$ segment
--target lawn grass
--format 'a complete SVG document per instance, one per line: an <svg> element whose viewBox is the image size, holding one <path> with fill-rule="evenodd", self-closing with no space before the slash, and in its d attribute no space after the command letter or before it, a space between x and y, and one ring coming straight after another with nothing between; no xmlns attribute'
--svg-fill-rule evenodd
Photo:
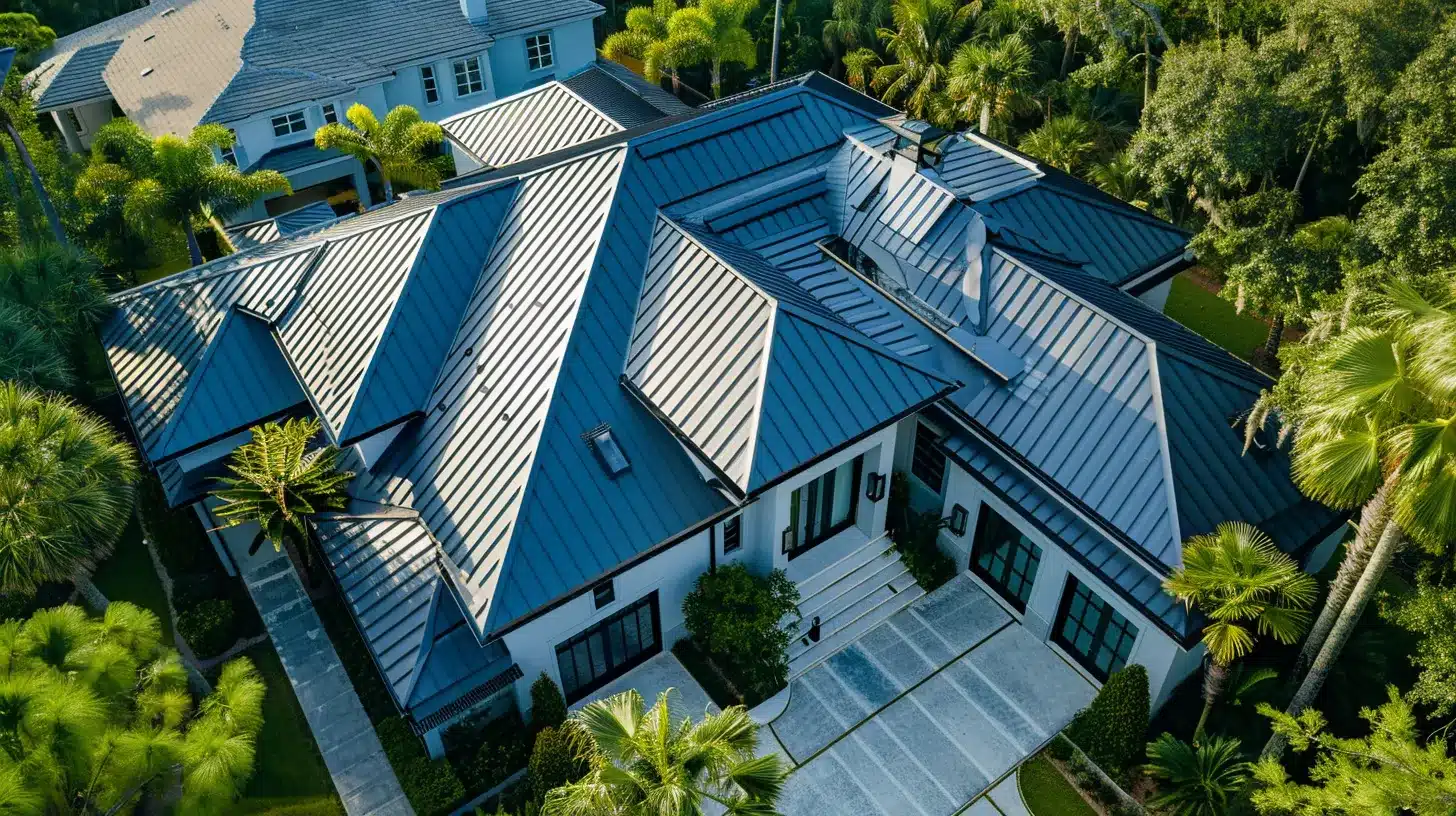
<svg viewBox="0 0 1456 816"><path fill-rule="evenodd" d="M115 547L113 554L99 565L92 576L93 584L111 601L127 601L147 609L157 615L161 623L165 642L171 644L173 637L173 623L168 612L166 595L142 538L141 529L134 515Z"/></svg>
<svg viewBox="0 0 1456 816"><path fill-rule="evenodd" d="M269 642L249 649L246 654L254 663L267 686L264 708L264 724L257 740L255 773L246 790L241 812L264 813L280 809L291 809L313 802L316 806L309 813L342 813L328 772L278 656ZM249 809L250 805L262 805L265 801L270 806Z"/></svg>
<svg viewBox="0 0 1456 816"><path fill-rule="evenodd" d="M1206 289L1190 276L1187 271L1174 277L1164 310L1165 314L1232 353L1246 360L1251 359L1254 350L1265 342L1269 329L1268 325L1253 316L1237 314L1233 303Z"/></svg>
<svg viewBox="0 0 1456 816"><path fill-rule="evenodd" d="M1096 813L1045 756L1039 754L1024 764L1018 771L1018 786L1023 799L1032 816L1096 816Z"/></svg>

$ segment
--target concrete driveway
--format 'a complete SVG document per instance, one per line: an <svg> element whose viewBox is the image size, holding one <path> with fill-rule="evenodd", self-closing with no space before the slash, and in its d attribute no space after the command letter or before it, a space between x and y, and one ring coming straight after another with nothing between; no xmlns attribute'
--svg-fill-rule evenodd
<svg viewBox="0 0 1456 816"><path fill-rule="evenodd" d="M778 805L785 816L951 816L973 800L1040 747L1094 697L1094 688L1048 647L1018 624L965 574L918 601L791 682L789 705L768 729L797 766Z"/></svg>

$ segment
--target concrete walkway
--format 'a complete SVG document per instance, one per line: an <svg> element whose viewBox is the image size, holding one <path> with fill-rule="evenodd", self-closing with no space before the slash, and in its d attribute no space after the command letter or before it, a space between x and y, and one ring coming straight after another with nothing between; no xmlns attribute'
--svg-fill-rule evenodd
<svg viewBox="0 0 1456 816"><path fill-rule="evenodd" d="M412 816L414 812L408 802L348 676L288 557L266 547L246 563L240 559L244 581L265 623L348 816Z"/></svg>
<svg viewBox="0 0 1456 816"><path fill-rule="evenodd" d="M789 705L770 728L797 766L778 805L784 816L951 816L964 808L1034 752L1093 698L1093 687L1044 644L1017 623L964 574L908 607L791 683Z"/></svg>

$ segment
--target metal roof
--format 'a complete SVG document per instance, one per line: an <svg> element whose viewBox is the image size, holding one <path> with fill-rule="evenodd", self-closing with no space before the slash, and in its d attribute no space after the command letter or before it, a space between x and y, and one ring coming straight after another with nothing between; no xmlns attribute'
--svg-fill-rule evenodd
<svg viewBox="0 0 1456 816"><path fill-rule="evenodd" d="M626 378L744 495L954 387L949 381L910 365L859 337L832 312L762 259L751 260L747 251L699 238L661 216L657 224L626 363Z"/></svg>
<svg viewBox="0 0 1456 816"><path fill-rule="evenodd" d="M348 156L336 147L321 151L312 139L307 140L269 150L243 169L261 169L272 170L285 174Z"/></svg>
<svg viewBox="0 0 1456 816"><path fill-rule="evenodd" d="M440 123L450 140L486 167L501 167L620 131L626 128L560 82L552 81L448 118Z"/></svg>
<svg viewBox="0 0 1456 816"><path fill-rule="evenodd" d="M228 235L235 248L241 251L249 249L325 225L340 218L326 201L319 201L265 220L240 225L228 229Z"/></svg>
<svg viewBox="0 0 1456 816"><path fill-rule="evenodd" d="M624 66L606 59L599 59L587 67L560 81L562 85L588 102L624 128L633 128L666 116L692 111L691 108L658 86L643 79Z"/></svg>
<svg viewBox="0 0 1456 816"><path fill-rule="evenodd" d="M961 198L969 202L976 202L1002 195L1025 186L1044 176L1035 163L973 133L952 134L940 143L941 160L936 169L943 181Z"/></svg>

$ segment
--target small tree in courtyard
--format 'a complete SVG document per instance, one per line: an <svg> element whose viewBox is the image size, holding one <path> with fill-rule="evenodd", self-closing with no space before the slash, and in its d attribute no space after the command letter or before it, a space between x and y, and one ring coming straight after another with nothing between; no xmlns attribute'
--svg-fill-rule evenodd
<svg viewBox="0 0 1456 816"><path fill-rule="evenodd" d="M1143 754L1145 746L1145 735L1150 721L1150 697L1148 676L1145 668L1137 664L1131 664L1113 673L1089 706L1077 714L1067 731L1067 736L1095 762L1110 774L1119 775L1134 765Z"/></svg>
<svg viewBox="0 0 1456 816"><path fill-rule="evenodd" d="M787 649L794 635L779 625L784 617L796 612L798 589L782 570L775 570L761 578L739 564L730 564L700 576L683 605L686 626L694 641L748 687L744 690L759 698L773 695L786 681L788 668Z"/></svg>

